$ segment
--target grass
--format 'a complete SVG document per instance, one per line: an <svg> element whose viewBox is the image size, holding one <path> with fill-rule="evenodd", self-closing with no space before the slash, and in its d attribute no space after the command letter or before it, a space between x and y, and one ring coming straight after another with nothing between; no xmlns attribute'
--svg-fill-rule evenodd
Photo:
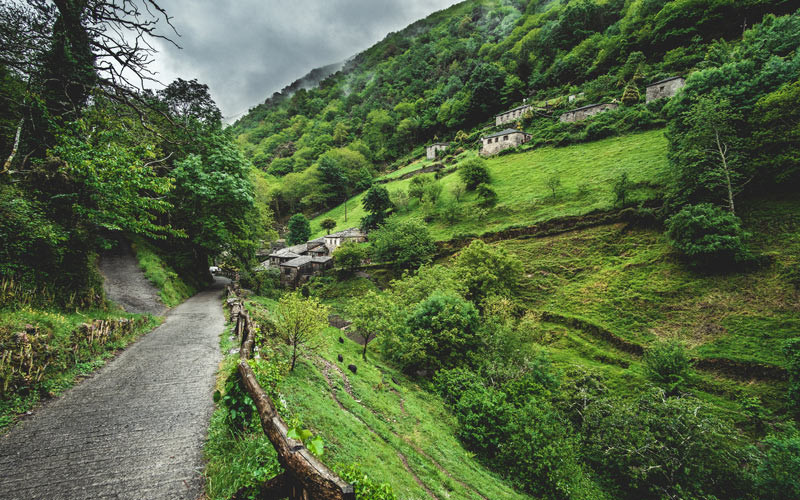
<svg viewBox="0 0 800 500"><path fill-rule="evenodd" d="M21 415L35 408L43 399L57 396L72 386L83 376L90 374L103 366L114 354L160 323L160 319L147 316L97 310L89 310L77 312L61 312L25 308L17 310L0 310L0 344L4 349L15 344L15 333L23 330L26 324L37 328L34 342L37 349L47 353L50 361L43 370L41 381L31 383L24 387L0 394L0 431L6 430ZM123 318L135 319L139 322L132 332L126 335L112 338L104 344L82 342L76 346L71 335L82 324L98 319L118 319ZM4 380L10 373L3 371Z"/></svg>
<svg viewBox="0 0 800 500"><path fill-rule="evenodd" d="M141 240L138 240L131 244L141 268L150 282L159 289L159 295L163 303L169 307L174 307L198 292L195 288L188 284L169 266L165 263L152 246Z"/></svg>
<svg viewBox="0 0 800 500"><path fill-rule="evenodd" d="M436 219L429 224L429 229L436 240L445 240L459 234L480 234L504 229L512 226L531 225L557 217L580 215L596 210L613 209L614 198L611 187L613 180L623 173L628 173L631 182L637 186L633 194L634 199L640 201L655 198L667 181L668 169L666 153L668 144L661 129L606 139L594 142L559 148L541 148L530 152L494 157L487 160L492 180L491 185L498 195L498 206L489 210L478 209L474 193L466 194L460 203L463 214L457 222L451 223ZM357 226L365 213L361 205L362 194L348 200L348 220L344 221L344 206L340 205L320 215L311 221L313 238L325 234L318 224L325 218L332 218L337 221L337 228ZM439 207L455 199L450 191L460 180L454 172L440 180L444 188ZM403 218L422 216L422 210L415 200L406 212L398 215ZM553 197L545 182L552 176L560 177L561 186ZM411 179L386 183L389 192L400 189L407 190Z"/></svg>
<svg viewBox="0 0 800 500"><path fill-rule="evenodd" d="M417 479L440 498L462 499L497 498L520 499L529 498L513 490L499 477L488 470L463 448L452 433L457 423L445 409L442 401L387 365L373 349L369 350L367 363L361 361L361 346L345 338L344 343L337 342L341 332L333 327L324 331L326 345L314 354L308 354L299 360L295 371L288 374L278 388L282 417L287 421L302 421L304 426L323 438L326 448L322 459L330 468L339 469L356 463L375 482L390 484L399 499L427 498L428 494ZM208 462L206 473L208 498L227 498L239 488L253 483L265 469L273 473L275 459L263 449L271 447L259 431L242 435L231 433L224 424L225 408L218 408L212 419L206 451ZM250 307L275 309L277 301L260 297L250 297ZM352 397L345 387L344 380L336 369L329 370L330 385L324 373L324 363L338 366L347 376ZM228 331L222 337L221 348L226 352L233 346ZM226 373L235 362L236 356L229 356L219 373ZM354 290L360 290L363 285L361 278L352 279ZM350 373L345 366L351 363L358 365L357 375ZM337 363L338 354L344 355L345 363Z"/></svg>

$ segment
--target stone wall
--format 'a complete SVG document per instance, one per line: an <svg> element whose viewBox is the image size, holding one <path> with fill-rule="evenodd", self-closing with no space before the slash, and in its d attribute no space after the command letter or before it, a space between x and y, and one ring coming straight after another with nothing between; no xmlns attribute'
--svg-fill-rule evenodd
<svg viewBox="0 0 800 500"><path fill-rule="evenodd" d="M562 122L572 122L581 121L593 115L618 108L618 103L605 103L603 104L594 104L566 112L561 115L559 119Z"/></svg>
<svg viewBox="0 0 800 500"><path fill-rule="evenodd" d="M518 132L505 135L486 138L482 139L481 155L493 155L505 149L518 146L527 142L529 138L527 135Z"/></svg>
<svg viewBox="0 0 800 500"><path fill-rule="evenodd" d="M646 102L649 103L649 102L663 98L672 98L679 90L685 86L685 78L675 78L673 79L667 80L646 86Z"/></svg>
<svg viewBox="0 0 800 500"><path fill-rule="evenodd" d="M532 105L524 105L519 107L500 114L496 116L496 126L499 126L508 123L514 122L523 117L525 113L534 108Z"/></svg>
<svg viewBox="0 0 800 500"><path fill-rule="evenodd" d="M426 150L426 158L430 160L435 160L439 152L444 152L449 147L449 143L438 143L427 147Z"/></svg>

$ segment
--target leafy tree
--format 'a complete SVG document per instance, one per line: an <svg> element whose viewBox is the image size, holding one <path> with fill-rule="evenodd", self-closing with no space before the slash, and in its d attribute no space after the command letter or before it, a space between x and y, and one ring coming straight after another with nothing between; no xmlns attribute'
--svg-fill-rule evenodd
<svg viewBox="0 0 800 500"><path fill-rule="evenodd" d="M490 208L496 205L498 197L495 191L488 185L484 183L482 183L477 186L476 191L479 201L479 206L486 208Z"/></svg>
<svg viewBox="0 0 800 500"><path fill-rule="evenodd" d="M328 306L321 304L314 298L305 299L298 293L290 293L281 298L275 313L275 322L278 333L291 349L290 357L291 361L290 372L294 369L301 350L313 351L324 345L325 341L323 334L324 329L328 326L328 317L330 310Z"/></svg>
<svg viewBox="0 0 800 500"><path fill-rule="evenodd" d="M390 338L386 339L385 346L387 353L405 370L412 373L422 370L431 373L441 368L452 367L463 362L465 356L480 346L479 324L480 325L478 312L472 304L457 296L439 293L435 293L422 302L410 313L405 322L405 328L400 329Z"/></svg>
<svg viewBox="0 0 800 500"><path fill-rule="evenodd" d="M408 194L410 198L422 201L423 197L424 197L429 185L435 182L432 176L428 175L417 175L411 179L408 190Z"/></svg>
<svg viewBox="0 0 800 500"><path fill-rule="evenodd" d="M368 258L368 246L364 244L351 241L346 241L335 250L333 256L337 265L342 268L349 271L353 271L362 265L362 262Z"/></svg>
<svg viewBox="0 0 800 500"><path fill-rule="evenodd" d="M435 179L426 185L423 196L423 200L432 204L432 205L436 205L440 197L443 190L443 186Z"/></svg>
<svg viewBox="0 0 800 500"><path fill-rule="evenodd" d="M465 183L461 182L456 182L451 189L451 193L457 202L460 202L463 195L466 189Z"/></svg>
<svg viewBox="0 0 800 500"><path fill-rule="evenodd" d="M331 218L327 218L322 220L320 224L322 229L326 230L327 234L331 234L329 233L335 228L337 224L335 220Z"/></svg>
<svg viewBox="0 0 800 500"><path fill-rule="evenodd" d="M306 242L310 237L311 233L310 224L307 218L302 214L294 214L289 220L288 225L288 232L287 241L290 245L294 245Z"/></svg>
<svg viewBox="0 0 800 500"><path fill-rule="evenodd" d="M553 199L555 199L557 195L557 191L562 185L560 176L556 173L550 175L546 180L546 184L547 188L551 191Z"/></svg>
<svg viewBox="0 0 800 500"><path fill-rule="evenodd" d="M195 79L188 81L179 78L157 93L158 97L167 107L170 115L187 125L192 120L196 120L203 124L217 129L221 123L222 115L216 104L211 97L208 86L200 83Z"/></svg>
<svg viewBox="0 0 800 500"><path fill-rule="evenodd" d="M757 490L766 498L795 498L800 497L800 433L795 429L791 429L787 432L782 434L773 434L764 439L763 444L766 448L764 459L760 462L756 475Z"/></svg>
<svg viewBox="0 0 800 500"><path fill-rule="evenodd" d="M627 172L622 172L613 182L612 189L615 199L615 204L624 207L632 189L632 184L629 179Z"/></svg>
<svg viewBox="0 0 800 500"><path fill-rule="evenodd" d="M516 258L509 255L504 249L492 247L481 240L474 240L469 246L458 253L454 260L453 266L460 280L467 288L466 298L476 303L480 303L492 296L513 296L518 289L522 275L522 263Z"/></svg>
<svg viewBox="0 0 800 500"><path fill-rule="evenodd" d="M361 226L363 230L368 230L376 227L384 221L387 215L387 211L392 207L392 203L388 191L384 185L374 185L367 191L362 199L362 205L368 215L361 219Z"/></svg>
<svg viewBox="0 0 800 500"><path fill-rule="evenodd" d="M390 335L399 325L399 312L397 306L388 295L371 290L354 301L348 307L348 314L353 323L354 331L361 339L363 343L362 358L366 361L367 348L369 343L379 335Z"/></svg>
<svg viewBox="0 0 800 500"><path fill-rule="evenodd" d="M477 186L483 183L487 184L490 183L490 179L488 170L485 160L479 157L473 157L461 163L458 168L459 175L464 182L467 190L475 190Z"/></svg>
<svg viewBox="0 0 800 500"><path fill-rule="evenodd" d="M751 257L745 245L747 234L743 230L739 219L731 213L710 204L688 205L666 221L667 234L675 248L695 266L712 270L717 269L724 269L734 264L746 261Z"/></svg>
<svg viewBox="0 0 800 500"><path fill-rule="evenodd" d="M397 189L397 190L390 192L390 199L393 205L399 212L403 212L407 211L409 205L410 199L408 192L402 189Z"/></svg>
<svg viewBox="0 0 800 500"><path fill-rule="evenodd" d="M389 217L384 224L370 234L373 258L380 262L392 262L396 268L403 269L416 268L431 261L435 250L435 245L425 225L417 219L401 220L395 217Z"/></svg>

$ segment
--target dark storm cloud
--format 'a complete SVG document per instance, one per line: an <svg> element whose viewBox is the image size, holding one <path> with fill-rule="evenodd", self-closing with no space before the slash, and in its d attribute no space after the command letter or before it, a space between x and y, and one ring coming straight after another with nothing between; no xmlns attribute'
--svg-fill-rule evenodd
<svg viewBox="0 0 800 500"><path fill-rule="evenodd" d="M152 69L159 72L158 78L166 84L178 77L198 80L209 85L212 95L226 116L236 115L261 102L275 91L297 79L314 68L341 61L367 48L392 31L397 31L431 13L454 4L456 0L259 0L214 1L210 0L164 0L160 3L173 18L173 23L182 36L175 41L184 48L179 50L164 43L156 44L159 51Z"/></svg>

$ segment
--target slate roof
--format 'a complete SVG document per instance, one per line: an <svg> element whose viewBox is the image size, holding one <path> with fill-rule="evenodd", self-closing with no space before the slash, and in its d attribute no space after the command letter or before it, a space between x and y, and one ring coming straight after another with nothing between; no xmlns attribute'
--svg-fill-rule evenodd
<svg viewBox="0 0 800 500"><path fill-rule="evenodd" d="M312 257L312 262L317 263L325 263L333 259L329 256L321 256L319 257Z"/></svg>
<svg viewBox="0 0 800 500"><path fill-rule="evenodd" d="M500 113L494 116L497 117L502 116L524 108L529 108L534 106L531 104L524 104L522 105L514 108Z"/></svg>
<svg viewBox="0 0 800 500"><path fill-rule="evenodd" d="M326 236L328 238L336 238L353 237L357 237L364 236L360 229L354 227L337 232Z"/></svg>
<svg viewBox="0 0 800 500"><path fill-rule="evenodd" d="M516 133L520 133L526 135L531 135L516 129L510 129L510 128L490 135L484 136L481 138L484 139L491 138L504 135L508 135Z"/></svg>
<svg viewBox="0 0 800 500"><path fill-rule="evenodd" d="M311 248L324 244L324 238L318 238L308 242L284 248L276 251L270 254L269 257L275 257L284 258L291 257L295 258L305 253Z"/></svg>
<svg viewBox="0 0 800 500"><path fill-rule="evenodd" d="M678 79L684 79L684 77L680 76L674 76L652 83L648 84L647 87L649 87L657 85L671 81Z"/></svg>
<svg viewBox="0 0 800 500"><path fill-rule="evenodd" d="M281 264L281 267L301 267L311 262L312 262L312 257L303 255L305 256L300 256L296 258Z"/></svg>

